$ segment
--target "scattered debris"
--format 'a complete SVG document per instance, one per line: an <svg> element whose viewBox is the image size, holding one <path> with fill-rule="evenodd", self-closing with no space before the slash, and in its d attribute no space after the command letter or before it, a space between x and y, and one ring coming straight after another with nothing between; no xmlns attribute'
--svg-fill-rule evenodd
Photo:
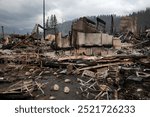
<svg viewBox="0 0 150 117"><path fill-rule="evenodd" d="M57 75L57 72L54 72L54 75Z"/></svg>
<svg viewBox="0 0 150 117"><path fill-rule="evenodd" d="M34 70L35 69L30 69L29 72L33 72Z"/></svg>
<svg viewBox="0 0 150 117"><path fill-rule="evenodd" d="M66 68L65 70L61 71L60 74L66 74L67 72Z"/></svg>
<svg viewBox="0 0 150 117"><path fill-rule="evenodd" d="M44 74L50 74L52 72L48 71L45 71Z"/></svg>
<svg viewBox="0 0 150 117"><path fill-rule="evenodd" d="M65 79L64 83L65 82L66 83L70 83L72 81L69 79Z"/></svg>
<svg viewBox="0 0 150 117"><path fill-rule="evenodd" d="M25 74L26 76L30 76L32 74L30 72L26 72Z"/></svg>
<svg viewBox="0 0 150 117"><path fill-rule="evenodd" d="M19 97L21 95L23 96L20 98L24 98L22 97L29 95L27 96L33 97L33 93L32 95L33 91L34 91L38 89L39 90L43 93L41 94L44 94L44 92L42 88L45 84L44 83L40 83L31 79L32 80L22 80L14 84L9 86L6 90L1 92L0 94L3 98L3 96L9 96L6 98L10 98L8 97L12 95L10 94L16 95L16 97L19 93Z"/></svg>
<svg viewBox="0 0 150 117"><path fill-rule="evenodd" d="M58 91L59 89L59 85L57 84L56 83L53 87L54 92L55 91Z"/></svg>
<svg viewBox="0 0 150 117"><path fill-rule="evenodd" d="M64 88L64 93L68 94L70 92L70 88L66 86Z"/></svg>
<svg viewBox="0 0 150 117"><path fill-rule="evenodd" d="M91 71L87 70L84 70L83 74L82 72L82 77L86 76L84 75L94 78L95 77L95 73Z"/></svg>
<svg viewBox="0 0 150 117"><path fill-rule="evenodd" d="M51 100L55 100L57 98L54 96L50 96L49 99Z"/></svg>

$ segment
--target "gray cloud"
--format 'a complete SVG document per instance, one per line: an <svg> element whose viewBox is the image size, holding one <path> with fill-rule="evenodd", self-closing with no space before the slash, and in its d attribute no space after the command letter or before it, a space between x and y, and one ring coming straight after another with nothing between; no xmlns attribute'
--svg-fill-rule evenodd
<svg viewBox="0 0 150 117"><path fill-rule="evenodd" d="M70 20L78 17L85 16L95 15L106 14L111 14L124 15L134 12L132 11L144 10L145 8L150 6L150 1L148 0L73 0L75 1L69 0L46 0L46 13L48 17L52 14L56 14L57 18L58 16L58 21L60 22L63 20ZM25 31L30 30L32 29L35 23L42 23L42 4L43 0L0 0L0 6L1 4L0 11L0 25L2 25L8 28L13 29L20 29L20 31L25 30Z"/></svg>

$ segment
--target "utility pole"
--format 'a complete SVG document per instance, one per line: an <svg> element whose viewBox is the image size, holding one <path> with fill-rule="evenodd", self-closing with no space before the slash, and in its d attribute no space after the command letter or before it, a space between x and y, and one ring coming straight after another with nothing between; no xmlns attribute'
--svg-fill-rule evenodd
<svg viewBox="0 0 150 117"><path fill-rule="evenodd" d="M2 37L4 40L4 26L1 26L2 30Z"/></svg>
<svg viewBox="0 0 150 117"><path fill-rule="evenodd" d="M45 0L43 0L43 37L45 41Z"/></svg>
<svg viewBox="0 0 150 117"><path fill-rule="evenodd" d="M111 28L110 33L113 34L114 32L114 19L112 14L111 17Z"/></svg>

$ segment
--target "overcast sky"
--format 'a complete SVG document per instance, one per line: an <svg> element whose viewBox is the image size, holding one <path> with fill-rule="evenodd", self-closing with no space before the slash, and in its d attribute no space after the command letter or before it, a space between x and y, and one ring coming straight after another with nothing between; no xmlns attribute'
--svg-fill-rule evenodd
<svg viewBox="0 0 150 117"><path fill-rule="evenodd" d="M108 14L125 15L131 13L135 11L144 10L148 7L150 7L150 0L45 0L46 2L46 13L47 17L51 15L52 14L56 14L58 21L60 22L74 19L75 18L83 16L88 16L104 14L106 15ZM11 29L14 28L21 30L31 30L36 23L42 24L42 4L43 0L0 0L0 26L3 26Z"/></svg>

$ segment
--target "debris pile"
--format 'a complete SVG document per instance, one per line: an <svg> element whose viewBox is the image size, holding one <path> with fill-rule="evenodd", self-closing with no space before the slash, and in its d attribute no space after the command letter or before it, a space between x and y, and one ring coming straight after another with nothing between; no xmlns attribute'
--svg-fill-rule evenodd
<svg viewBox="0 0 150 117"><path fill-rule="evenodd" d="M44 93L44 92L42 88L42 86L43 88L45 84L44 83L40 83L36 81L33 81L33 79L30 79L26 80L18 81L18 82L13 84L9 86L6 90L2 91L3 90L2 88L0 94L1 98L10 99L14 99L13 95L14 97L15 95L15 98L19 99L23 99L27 98L31 97L29 98L33 97L33 94L32 94L34 90L40 90L43 95Z"/></svg>
<svg viewBox="0 0 150 117"><path fill-rule="evenodd" d="M97 18L97 25L86 18L82 18L73 23L73 31L70 35L66 37L65 41L61 38L60 34L54 36L58 42L54 44L54 37L52 43L46 44L34 37L34 34L21 36L22 35L11 35L3 45L0 51L0 99L48 99L52 100L57 99L81 99L108 100L131 99L150 99L150 38L150 31L148 30L143 34L137 36L130 31L114 36L104 33L105 22ZM79 29L78 30L80 24L85 24ZM14 42L13 38L20 38ZM54 46L55 50L52 49L51 44ZM103 26L99 27L101 23ZM86 25L87 29L84 29ZM56 37L60 37L58 40Z"/></svg>

